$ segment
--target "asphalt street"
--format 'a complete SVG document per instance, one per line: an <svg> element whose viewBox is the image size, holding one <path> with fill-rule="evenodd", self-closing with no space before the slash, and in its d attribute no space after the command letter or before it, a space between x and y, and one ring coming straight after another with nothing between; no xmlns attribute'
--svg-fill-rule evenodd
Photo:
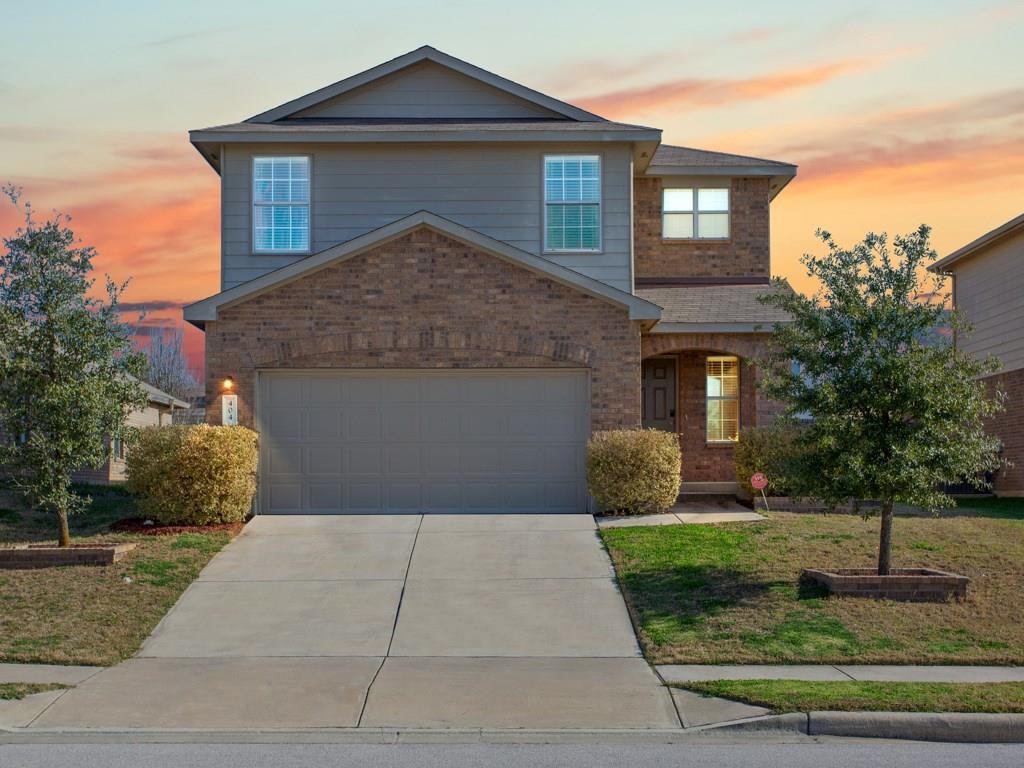
<svg viewBox="0 0 1024 768"><path fill-rule="evenodd" d="M186 768L343 768L354 767L381 768L453 768L489 766L496 768L619 768L625 765L683 768L822 768L965 768L1020 768L1024 763L1024 745L970 745L868 740L827 740L766 743L764 736L726 743L720 742L685 743L668 745L494 745L482 744L436 745L270 744L48 744L0 745L0 765L4 768Z"/></svg>

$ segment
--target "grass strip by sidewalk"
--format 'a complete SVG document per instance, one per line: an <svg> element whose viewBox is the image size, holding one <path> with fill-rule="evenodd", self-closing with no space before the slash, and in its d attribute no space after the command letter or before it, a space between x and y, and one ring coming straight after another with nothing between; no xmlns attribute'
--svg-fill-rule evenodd
<svg viewBox="0 0 1024 768"><path fill-rule="evenodd" d="M1024 682L990 683L930 683L902 682L755 680L717 680L689 682L673 686L707 695L735 700L780 712L837 711L959 712L964 713L1024 713Z"/></svg>
<svg viewBox="0 0 1024 768"><path fill-rule="evenodd" d="M29 695L54 690L62 689L68 687L60 684L40 684L18 683L0 683L0 700L15 700L22 699Z"/></svg>

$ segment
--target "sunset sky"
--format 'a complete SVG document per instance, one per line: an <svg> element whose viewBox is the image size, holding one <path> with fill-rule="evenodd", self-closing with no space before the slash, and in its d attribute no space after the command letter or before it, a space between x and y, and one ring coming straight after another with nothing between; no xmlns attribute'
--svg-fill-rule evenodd
<svg viewBox="0 0 1024 768"><path fill-rule="evenodd" d="M814 228L824 227L848 244L869 230L903 232L929 222L940 255L1024 211L1024 4L1017 2L746 2L718 3L651 0L643 4L474 0L343 3L327 0L176 2L37 0L4 6L5 59L0 78L0 180L21 185L37 210L68 212L80 237L100 250L95 266L118 280L133 278L124 301L149 310L147 322L154 327L181 323L181 305L217 292L219 267L218 178L188 143L186 130L239 120L427 43L511 79L615 119L663 128L666 143L767 157L799 164L799 175L772 205L773 272L806 289L798 256L815 247ZM202 335L193 329L185 337L192 361L201 366ZM12 208L0 207L0 231L10 233L17 221Z"/></svg>

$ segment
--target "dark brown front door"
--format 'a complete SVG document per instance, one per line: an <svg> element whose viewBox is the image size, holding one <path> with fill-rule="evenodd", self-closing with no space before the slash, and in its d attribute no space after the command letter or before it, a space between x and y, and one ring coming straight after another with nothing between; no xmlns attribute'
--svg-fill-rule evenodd
<svg viewBox="0 0 1024 768"><path fill-rule="evenodd" d="M676 432L676 366L674 358L654 358L642 361L642 424L644 428L655 428L672 432Z"/></svg>

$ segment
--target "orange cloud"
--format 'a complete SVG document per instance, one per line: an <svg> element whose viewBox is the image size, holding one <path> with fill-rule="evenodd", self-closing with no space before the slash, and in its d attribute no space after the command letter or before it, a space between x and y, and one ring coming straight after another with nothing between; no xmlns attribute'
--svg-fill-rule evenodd
<svg viewBox="0 0 1024 768"><path fill-rule="evenodd" d="M123 151L124 163L96 173L66 178L12 179L23 187L23 199L32 202L36 219L45 217L53 209L70 215L72 228L84 244L96 247L95 270L99 278L108 273L116 282L132 279L124 295L124 316L127 322L137 323L140 311L146 313L146 323L170 327L182 327L181 306L216 292L219 288L219 184L216 174L188 147L172 150L156 146ZM185 347L191 366L198 374L203 370L202 333L189 327L185 332ZM21 223L16 208L0 205L0 232L9 233Z"/></svg>
<svg viewBox="0 0 1024 768"><path fill-rule="evenodd" d="M851 72L861 71L877 64L877 59L850 59L841 61L744 79L708 78L683 78L643 88L623 89L574 100L586 109L602 114L622 116L653 111L664 108L690 108L713 107L736 102L770 98L785 93L819 85Z"/></svg>

